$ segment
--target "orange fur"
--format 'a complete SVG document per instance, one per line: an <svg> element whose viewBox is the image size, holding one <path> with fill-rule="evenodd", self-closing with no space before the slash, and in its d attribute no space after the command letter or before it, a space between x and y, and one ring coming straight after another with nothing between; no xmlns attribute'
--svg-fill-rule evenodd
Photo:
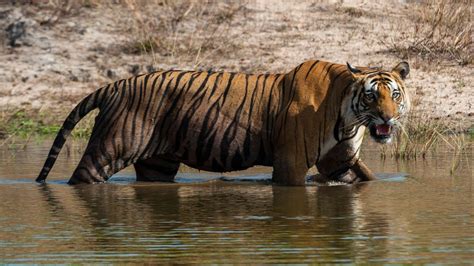
<svg viewBox="0 0 474 266"><path fill-rule="evenodd" d="M273 180L280 184L303 186L308 169L316 164L322 173L334 179L352 169L364 180L372 179L373 175L358 158L361 134L370 121L357 121L355 105L359 106L369 96L359 97L368 79L378 77L380 86L376 100L366 104L372 113L392 118L400 114L398 107L402 102L394 100L395 86L403 90L403 99L406 95L401 77L408 73L406 68L385 71L362 68L350 71L343 65L320 61L307 61L286 74L251 74L186 71L161 71L118 81L101 88L84 99L69 115L58 135L37 181L44 181L67 137L77 122L95 107L100 109L93 132L85 153L69 182L70 184L104 182L112 175L128 165L134 164L137 174L137 179L145 181L172 181L181 163L203 170L224 172L245 169L254 165L274 166Z"/></svg>

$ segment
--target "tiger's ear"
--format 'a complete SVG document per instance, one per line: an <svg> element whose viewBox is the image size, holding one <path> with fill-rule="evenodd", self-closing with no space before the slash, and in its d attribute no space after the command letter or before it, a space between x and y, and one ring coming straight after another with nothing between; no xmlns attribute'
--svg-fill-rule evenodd
<svg viewBox="0 0 474 266"><path fill-rule="evenodd" d="M358 69L352 66L350 63L346 62L348 68L351 72L352 73L354 74L361 73L361 70Z"/></svg>
<svg viewBox="0 0 474 266"><path fill-rule="evenodd" d="M402 79L405 79L409 73L410 72L410 68L408 62L404 61L402 61L393 68L392 71L393 72L397 73Z"/></svg>
<svg viewBox="0 0 474 266"><path fill-rule="evenodd" d="M352 66L350 63L346 62L346 64L348 69L351 73L354 79L357 79L358 76L362 71Z"/></svg>

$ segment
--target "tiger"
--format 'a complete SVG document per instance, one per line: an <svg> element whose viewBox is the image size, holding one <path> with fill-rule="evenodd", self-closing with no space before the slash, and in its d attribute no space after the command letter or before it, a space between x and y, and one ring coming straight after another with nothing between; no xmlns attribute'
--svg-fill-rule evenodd
<svg viewBox="0 0 474 266"><path fill-rule="evenodd" d="M258 165L273 167L272 180L276 185L301 186L306 184L306 176L310 168L315 166L320 174L330 180L342 180L347 183L373 180L377 177L360 158L360 149L366 128L374 141L381 143L390 142L403 117L407 114L411 103L404 82L410 70L409 63L402 61L390 70L379 68L355 67L348 63L340 64L317 60L304 61L290 72L277 74L251 74L230 72L162 70L116 81L98 89L87 96L72 110L65 120L57 135L36 181L44 182L67 138L77 123L92 110L99 109L86 150L67 184L94 183L105 183L111 176L127 166L134 165L137 181L154 181L173 182L181 163L200 170L216 172L225 172L241 170Z"/></svg>

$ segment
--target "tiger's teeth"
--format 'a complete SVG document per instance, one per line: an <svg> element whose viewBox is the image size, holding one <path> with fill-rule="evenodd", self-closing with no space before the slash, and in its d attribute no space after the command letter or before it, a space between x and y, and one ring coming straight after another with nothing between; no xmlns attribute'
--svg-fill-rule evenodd
<svg viewBox="0 0 474 266"><path fill-rule="evenodd" d="M376 134L379 135L390 135L391 131L391 126L386 124L381 124L383 125L376 125Z"/></svg>

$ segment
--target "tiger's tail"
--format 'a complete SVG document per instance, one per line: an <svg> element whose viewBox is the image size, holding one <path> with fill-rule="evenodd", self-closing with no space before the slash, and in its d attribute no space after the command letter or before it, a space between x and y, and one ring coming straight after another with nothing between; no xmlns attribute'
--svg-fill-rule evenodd
<svg viewBox="0 0 474 266"><path fill-rule="evenodd" d="M90 112L95 109L98 108L104 97L106 91L102 88L90 94L85 98L73 109L65 120L54 141L44 165L36 179L36 182L43 183L47 177L56 160L58 155L62 148L67 138L71 133L73 129L80 120Z"/></svg>

